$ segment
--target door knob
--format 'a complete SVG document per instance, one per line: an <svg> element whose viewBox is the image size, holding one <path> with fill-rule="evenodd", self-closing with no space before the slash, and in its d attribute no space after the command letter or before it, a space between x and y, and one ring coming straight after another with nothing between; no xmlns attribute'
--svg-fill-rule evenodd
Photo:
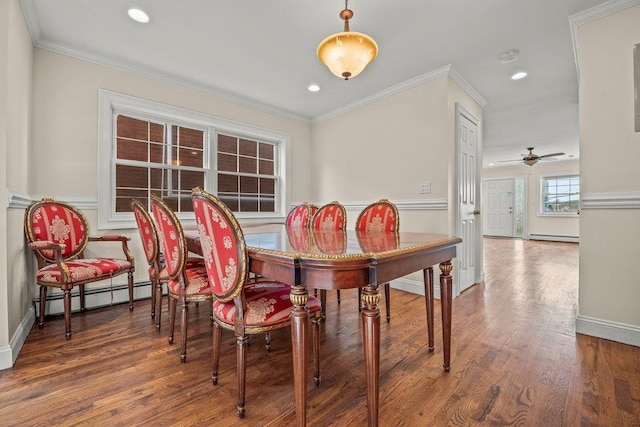
<svg viewBox="0 0 640 427"><path fill-rule="evenodd" d="M476 209L473 211L474 216L475 215L479 215L480 214L480 210Z"/></svg>

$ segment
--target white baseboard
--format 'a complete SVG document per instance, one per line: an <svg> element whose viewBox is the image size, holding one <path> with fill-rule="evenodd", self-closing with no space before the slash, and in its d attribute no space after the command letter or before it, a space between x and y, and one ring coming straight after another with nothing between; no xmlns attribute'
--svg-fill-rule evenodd
<svg viewBox="0 0 640 427"><path fill-rule="evenodd" d="M556 235L534 234L530 234L529 237L530 240L554 241L560 242L579 243L579 237L575 236L560 236Z"/></svg>
<svg viewBox="0 0 640 427"><path fill-rule="evenodd" d="M592 336L631 345L640 347L640 327L631 325L624 324L578 315L576 318L576 333Z"/></svg>
<svg viewBox="0 0 640 427"><path fill-rule="evenodd" d="M420 281L412 280L402 278L394 280L390 283L391 288L401 290L407 292L424 296L424 282ZM440 290L439 281L434 280L434 299L440 299Z"/></svg>
<svg viewBox="0 0 640 427"><path fill-rule="evenodd" d="M14 364L23 345L29 333L35 322L35 310L32 306L25 315L15 333L11 338L8 346L0 347L0 370L11 368Z"/></svg>

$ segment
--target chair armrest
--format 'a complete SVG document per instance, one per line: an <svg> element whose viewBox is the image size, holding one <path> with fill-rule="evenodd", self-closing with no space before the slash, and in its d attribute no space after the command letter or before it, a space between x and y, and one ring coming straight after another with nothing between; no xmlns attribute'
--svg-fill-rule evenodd
<svg viewBox="0 0 640 427"><path fill-rule="evenodd" d="M46 262L44 256L39 252L46 250L52 250L54 253L55 262L60 270L62 276L61 279L65 283L69 281L70 275L70 271L63 259L62 254L62 250L67 246L63 243L58 243L51 241L35 241L28 243L29 248L33 250L36 255L39 269L45 266Z"/></svg>
<svg viewBox="0 0 640 427"><path fill-rule="evenodd" d="M125 236L119 235L103 235L105 236L93 237L89 237L89 241L129 241L130 239L131 238Z"/></svg>
<svg viewBox="0 0 640 427"><path fill-rule="evenodd" d="M131 272L135 270L135 262L134 258L129 249L127 242L131 239L125 236L119 235L103 235L105 236L93 237L89 237L88 240L90 242L115 242L120 241L122 244L122 248L125 256L127 260L131 263L132 268Z"/></svg>
<svg viewBox="0 0 640 427"><path fill-rule="evenodd" d="M56 243L52 241L35 241L28 243L29 248L35 251L46 250L53 250L60 254L62 250L67 246L62 243Z"/></svg>

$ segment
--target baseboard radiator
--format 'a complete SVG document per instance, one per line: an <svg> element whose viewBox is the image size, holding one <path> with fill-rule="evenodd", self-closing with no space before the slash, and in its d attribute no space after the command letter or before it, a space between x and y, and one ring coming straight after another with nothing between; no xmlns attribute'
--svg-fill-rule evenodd
<svg viewBox="0 0 640 427"><path fill-rule="evenodd" d="M553 241L575 243L579 243L579 236L567 236L557 235L535 234L530 234L529 237L530 240Z"/></svg>

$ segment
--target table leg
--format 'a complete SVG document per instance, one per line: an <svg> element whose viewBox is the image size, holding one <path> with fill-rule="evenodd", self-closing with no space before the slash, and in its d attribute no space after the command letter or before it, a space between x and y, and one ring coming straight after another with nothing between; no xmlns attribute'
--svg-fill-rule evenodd
<svg viewBox="0 0 640 427"><path fill-rule="evenodd" d="M361 302L363 307L361 312L363 325L364 353L367 386L368 422L368 426L378 426L379 384L380 334L380 310L378 305L380 298L379 291L376 286L366 286L362 288Z"/></svg>
<svg viewBox="0 0 640 427"><path fill-rule="evenodd" d="M434 294L433 271L433 267L430 267L423 270L425 291L425 300L427 321L428 339L428 348L430 352L434 352Z"/></svg>
<svg viewBox="0 0 640 427"><path fill-rule="evenodd" d="M306 384L307 374L307 359L308 313L305 306L308 299L308 291L306 287L302 286L292 286L290 297L293 307L291 313L291 330L292 344L294 385L296 416L296 426L301 427L306 426L307 392Z"/></svg>
<svg viewBox="0 0 640 427"><path fill-rule="evenodd" d="M439 265L441 271L440 280L441 304L442 323L443 333L444 371L450 371L451 328L452 316L452 278L450 274L452 270L452 266L451 261L446 261Z"/></svg>

